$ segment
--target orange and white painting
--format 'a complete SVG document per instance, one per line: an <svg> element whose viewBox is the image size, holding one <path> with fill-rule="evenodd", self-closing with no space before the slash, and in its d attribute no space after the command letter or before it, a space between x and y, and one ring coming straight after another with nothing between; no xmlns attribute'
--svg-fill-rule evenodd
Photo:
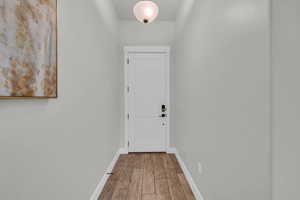
<svg viewBox="0 0 300 200"><path fill-rule="evenodd" d="M0 97L32 97L53 98L57 97L57 0L0 0Z"/></svg>

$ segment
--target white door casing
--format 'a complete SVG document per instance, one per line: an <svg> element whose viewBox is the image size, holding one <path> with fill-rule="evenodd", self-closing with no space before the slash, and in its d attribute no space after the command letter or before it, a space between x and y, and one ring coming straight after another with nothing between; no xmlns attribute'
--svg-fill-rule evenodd
<svg viewBox="0 0 300 200"><path fill-rule="evenodd" d="M169 47L125 47L125 143L128 152L166 152L169 147L169 118L170 114L169 91ZM162 111L163 104L167 108L165 112ZM165 117L161 116L165 113Z"/></svg>

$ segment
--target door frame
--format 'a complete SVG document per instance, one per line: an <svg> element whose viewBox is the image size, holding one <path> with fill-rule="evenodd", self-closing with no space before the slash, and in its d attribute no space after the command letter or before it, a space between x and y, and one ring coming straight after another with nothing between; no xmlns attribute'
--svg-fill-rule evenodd
<svg viewBox="0 0 300 200"><path fill-rule="evenodd" d="M125 135L124 140L125 138L124 145L124 153L129 153L129 122L128 118L129 108L128 101L129 103L128 86L128 80L129 82L128 73L128 58L130 53L158 53L165 54L167 55L166 78L166 100L168 111L168 116L166 120L167 125L166 128L166 142L165 146L166 148L166 152L169 152L170 148L170 118L171 114L170 95L170 47L168 46L125 46L124 49L124 112L124 131Z"/></svg>

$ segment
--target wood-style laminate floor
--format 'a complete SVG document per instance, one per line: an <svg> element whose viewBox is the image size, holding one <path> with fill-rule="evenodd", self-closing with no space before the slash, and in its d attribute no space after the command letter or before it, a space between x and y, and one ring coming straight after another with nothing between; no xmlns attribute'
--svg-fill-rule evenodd
<svg viewBox="0 0 300 200"><path fill-rule="evenodd" d="M191 190L174 154L158 153L133 153L135 154L121 155L114 168L113 173L108 180L98 200L196 200Z"/></svg>

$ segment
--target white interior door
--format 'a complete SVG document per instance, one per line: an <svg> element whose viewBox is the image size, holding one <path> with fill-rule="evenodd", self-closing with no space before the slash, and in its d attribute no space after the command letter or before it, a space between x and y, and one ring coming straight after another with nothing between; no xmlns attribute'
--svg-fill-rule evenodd
<svg viewBox="0 0 300 200"><path fill-rule="evenodd" d="M129 152L165 152L167 144L168 118L168 62L169 56L165 53L129 53L128 56L127 66L128 84L128 121L129 143Z"/></svg>

